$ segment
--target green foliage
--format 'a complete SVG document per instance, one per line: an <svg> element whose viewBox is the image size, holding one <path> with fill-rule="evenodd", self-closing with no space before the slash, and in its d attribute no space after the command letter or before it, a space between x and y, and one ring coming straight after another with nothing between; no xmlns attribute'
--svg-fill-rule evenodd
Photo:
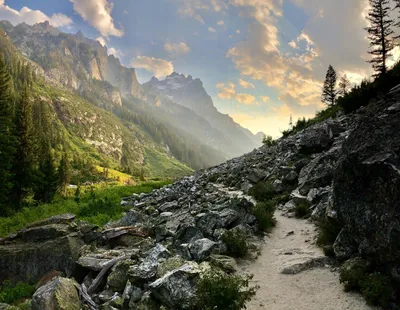
<svg viewBox="0 0 400 310"><path fill-rule="evenodd" d="M341 268L340 277L340 282L344 284L345 291L360 291L366 300L368 304L376 306L386 307L388 306L393 294L393 288L389 277L380 273L369 273L368 269L363 262L356 262L350 266L344 267Z"/></svg>
<svg viewBox="0 0 400 310"><path fill-rule="evenodd" d="M260 182L251 188L250 193L257 201L262 202L268 201L275 197L276 193L272 185L272 183L268 182L269 183L264 182Z"/></svg>
<svg viewBox="0 0 400 310"><path fill-rule="evenodd" d="M317 224L319 229L318 231L317 244L317 245L321 246L328 245L333 245L336 239L342 228L342 225L341 225L333 220L328 220L330 221L324 221Z"/></svg>
<svg viewBox="0 0 400 310"><path fill-rule="evenodd" d="M262 231L269 232L272 228L276 226L276 220L274 217L275 208L275 204L271 201L267 202L257 203L253 210L253 212L258 221L259 227Z"/></svg>
<svg viewBox="0 0 400 310"><path fill-rule="evenodd" d="M296 219L297 218L304 218L309 216L310 214L309 205L306 203L301 203L303 204L296 205L295 212Z"/></svg>
<svg viewBox="0 0 400 310"><path fill-rule="evenodd" d="M331 106L335 104L337 93L336 87L337 77L336 72L333 67L329 64L328 72L327 70L325 81L323 86L322 101L323 102Z"/></svg>
<svg viewBox="0 0 400 310"><path fill-rule="evenodd" d="M375 305L385 307L387 307L392 297L393 292L392 287L390 282L390 278L379 273L374 273L367 276L364 280L361 285L361 292L367 301L367 303L371 305Z"/></svg>
<svg viewBox="0 0 400 310"><path fill-rule="evenodd" d="M212 310L216 309L221 310L238 310L246 308L245 305L256 293L257 287L253 287L249 288L249 280L252 278L243 278L239 276L226 274L215 270L211 270L202 276L202 277L197 284L197 303L198 309L207 310Z"/></svg>
<svg viewBox="0 0 400 310"><path fill-rule="evenodd" d="M276 140L273 140L272 136L268 136L264 135L264 137L262 143L265 145L270 147L275 145L277 144Z"/></svg>
<svg viewBox="0 0 400 310"><path fill-rule="evenodd" d="M21 282L20 282L15 285L13 285L11 281L5 281L0 287L0 303L13 304L26 298L30 298L33 294L35 291L35 285L31 285Z"/></svg>
<svg viewBox="0 0 400 310"><path fill-rule="evenodd" d="M222 242L226 244L227 248L228 254L234 257L244 257L248 254L249 250L248 243L247 245L246 237L242 231L235 229L227 231L221 237Z"/></svg>
<svg viewBox="0 0 400 310"><path fill-rule="evenodd" d="M351 266L347 266L345 265L349 263L345 263L342 267L340 271L340 283L344 284L345 291L347 291L360 290L363 282L364 282L368 271L365 264L357 263L359 262L355 262L350 265Z"/></svg>
<svg viewBox="0 0 400 310"><path fill-rule="evenodd" d="M54 202L47 204L43 204L33 207L26 207L8 217L0 217L0 237L3 237L10 233L21 229L28 224L56 215L67 213L71 213L76 214L78 219L85 220L97 225L103 225L111 220L115 220L121 217L121 213L128 210L120 205L120 198L132 195L134 193L146 193L150 192L154 189L160 188L170 183L169 181L151 181L133 186L111 186L104 188L93 188L93 192L82 187L79 204L73 195L69 198L56 197Z"/></svg>

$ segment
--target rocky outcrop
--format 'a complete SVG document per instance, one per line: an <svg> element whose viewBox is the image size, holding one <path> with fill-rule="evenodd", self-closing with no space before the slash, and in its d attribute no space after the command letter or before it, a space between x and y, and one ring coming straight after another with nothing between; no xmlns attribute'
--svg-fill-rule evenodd
<svg viewBox="0 0 400 310"><path fill-rule="evenodd" d="M376 264L398 268L400 257L400 159L400 112L391 106L378 114L366 115L360 124L351 134L343 145L341 159L335 173L333 191L333 202L337 215L338 220L344 225L344 230L339 236L346 235L346 243L354 243L356 246L349 249L346 256L357 253L363 256L371 257ZM343 256L340 245L344 242L342 236L338 241L335 250L338 256Z"/></svg>

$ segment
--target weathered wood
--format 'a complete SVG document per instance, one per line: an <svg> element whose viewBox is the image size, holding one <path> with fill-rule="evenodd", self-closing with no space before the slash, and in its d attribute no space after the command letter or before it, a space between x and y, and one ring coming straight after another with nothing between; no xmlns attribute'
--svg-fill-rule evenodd
<svg viewBox="0 0 400 310"><path fill-rule="evenodd" d="M120 236L128 234L137 236L142 237L148 237L148 233L144 232L142 229L135 227L128 226L124 227L121 227L109 229L102 231L102 234L107 240L116 238Z"/></svg>
<svg viewBox="0 0 400 310"><path fill-rule="evenodd" d="M88 292L90 295L94 293L97 288L100 284L103 278L108 271L118 262L123 260L128 259L132 256L130 255L125 255L116 258L112 260L104 266L104 267L93 281L89 288L88 287Z"/></svg>
<svg viewBox="0 0 400 310"><path fill-rule="evenodd" d="M86 286L83 282L79 288L79 296L82 303L87 305L89 308L89 310L98 310L98 308L97 304L93 301L91 297L88 293Z"/></svg>

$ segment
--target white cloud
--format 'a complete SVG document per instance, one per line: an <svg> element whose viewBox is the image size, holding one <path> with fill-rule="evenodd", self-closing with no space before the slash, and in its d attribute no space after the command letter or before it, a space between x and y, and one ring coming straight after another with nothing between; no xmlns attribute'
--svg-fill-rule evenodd
<svg viewBox="0 0 400 310"><path fill-rule="evenodd" d="M258 103L256 102L255 101L255 97L249 94L240 93L235 96L236 100L243 104L247 105L256 104Z"/></svg>
<svg viewBox="0 0 400 310"><path fill-rule="evenodd" d="M203 13L212 12L219 12L227 7L227 0L175 0L179 5L178 14L189 17L193 18L198 21L204 24Z"/></svg>
<svg viewBox="0 0 400 310"><path fill-rule="evenodd" d="M123 36L124 32L122 29L117 29L114 24L114 21L111 15L113 8L113 3L106 0L70 0L73 4L74 9L82 18L99 31L102 36L106 37L111 35L112 36L120 37Z"/></svg>
<svg viewBox="0 0 400 310"><path fill-rule="evenodd" d="M173 44L175 43L165 43L164 45L164 49L171 57L175 57L183 55L189 53L191 49L190 48L185 42L180 42L180 43Z"/></svg>
<svg viewBox="0 0 400 310"><path fill-rule="evenodd" d="M246 89L249 88L253 88L253 89L255 88L254 84L253 84L250 82L240 79L239 78L239 83L242 87Z"/></svg>
<svg viewBox="0 0 400 310"><path fill-rule="evenodd" d="M296 42L294 41L292 41L287 44L294 49L297 49L298 48Z"/></svg>
<svg viewBox="0 0 400 310"><path fill-rule="evenodd" d="M174 70L173 63L162 59L158 59L153 57L141 56L137 56L136 58L132 59L131 63L131 67L144 69L153 73L155 77L160 78L162 78L166 76L171 74Z"/></svg>
<svg viewBox="0 0 400 310"><path fill-rule="evenodd" d="M97 40L102 46L106 46L106 41L103 37L100 37L96 38L96 42Z"/></svg>
<svg viewBox="0 0 400 310"><path fill-rule="evenodd" d="M50 17L38 10L31 10L30 8L26 7L21 8L19 11L12 8L4 4L4 0L0 0L0 20L6 20L10 21L14 25L24 22L31 25L47 21L53 26L56 27L68 26L72 24L72 20L65 15L60 13L54 14Z"/></svg>
<svg viewBox="0 0 400 310"><path fill-rule="evenodd" d="M218 26L223 26L225 24L223 20L219 20L217 23Z"/></svg>
<svg viewBox="0 0 400 310"><path fill-rule="evenodd" d="M124 54L121 50L111 47L110 49L109 47L107 51L108 55L113 55L117 58L120 58L124 56Z"/></svg>
<svg viewBox="0 0 400 310"><path fill-rule="evenodd" d="M214 33L216 32L216 29L212 27L210 27L209 26L208 31Z"/></svg>
<svg viewBox="0 0 400 310"><path fill-rule="evenodd" d="M242 32L238 29L237 31L236 29L236 33L239 34Z"/></svg>

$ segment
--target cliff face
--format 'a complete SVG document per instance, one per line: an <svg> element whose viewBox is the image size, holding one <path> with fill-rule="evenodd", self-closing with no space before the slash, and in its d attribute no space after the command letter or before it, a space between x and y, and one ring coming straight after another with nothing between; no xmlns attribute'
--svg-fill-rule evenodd
<svg viewBox="0 0 400 310"><path fill-rule="evenodd" d="M93 80L108 82L120 91L120 96L131 96L144 99L144 93L137 79L135 69L122 66L119 60L112 55L107 55L107 48L102 46L99 42L85 38L80 31L74 35L63 33L51 26L46 22L30 26L23 23L14 27L8 21L2 21L0 24L17 48L27 57L42 66L47 76L63 85L78 91L88 87ZM111 101L121 101L115 99L115 93L110 92L109 94Z"/></svg>

